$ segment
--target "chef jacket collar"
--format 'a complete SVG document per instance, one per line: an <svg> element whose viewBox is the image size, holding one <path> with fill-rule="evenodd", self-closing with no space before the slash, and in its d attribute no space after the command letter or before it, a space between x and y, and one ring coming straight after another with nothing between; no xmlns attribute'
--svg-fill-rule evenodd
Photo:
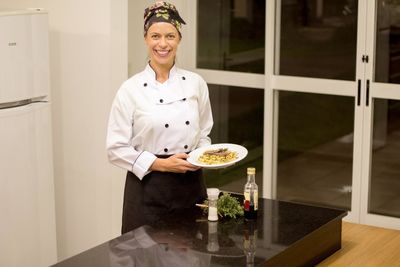
<svg viewBox="0 0 400 267"><path fill-rule="evenodd" d="M148 63L145 69L145 71L150 78L156 82L157 82L156 78L156 74L152 67L151 67L149 63ZM177 73L177 68L174 63L172 68L170 69L169 76L167 81L172 79Z"/></svg>

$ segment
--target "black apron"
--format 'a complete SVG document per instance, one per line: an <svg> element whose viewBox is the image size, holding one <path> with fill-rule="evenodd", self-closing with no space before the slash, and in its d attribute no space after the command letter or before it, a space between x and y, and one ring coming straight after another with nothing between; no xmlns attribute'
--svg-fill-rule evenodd
<svg viewBox="0 0 400 267"><path fill-rule="evenodd" d="M165 215L189 208L194 208L196 203L202 203L207 196L202 174L202 169L195 171L188 171L185 173L177 173L153 171L148 174L141 180L136 177L132 172L127 172L124 196L122 222L122 234L132 230L143 225L150 225L156 222Z"/></svg>

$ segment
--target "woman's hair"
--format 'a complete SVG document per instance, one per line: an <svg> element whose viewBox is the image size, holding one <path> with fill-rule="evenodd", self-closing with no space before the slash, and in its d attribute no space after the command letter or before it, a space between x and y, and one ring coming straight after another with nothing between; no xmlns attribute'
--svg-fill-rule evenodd
<svg viewBox="0 0 400 267"><path fill-rule="evenodd" d="M144 10L144 35L146 36L148 30L152 24L159 22L166 22L172 24L177 30L181 37L181 33L180 31L182 24L186 24L184 20L180 17L179 13L174 5L164 1L159 1Z"/></svg>

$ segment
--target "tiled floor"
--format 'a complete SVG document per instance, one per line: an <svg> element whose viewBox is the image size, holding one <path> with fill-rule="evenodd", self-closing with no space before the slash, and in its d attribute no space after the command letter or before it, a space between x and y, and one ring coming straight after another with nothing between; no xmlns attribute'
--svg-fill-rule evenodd
<svg viewBox="0 0 400 267"><path fill-rule="evenodd" d="M371 192L371 200L370 204L371 210L375 213L386 215L395 215L396 217L400 217L400 130L394 132L388 136L386 146L376 150L373 156L372 161Z"/></svg>
<svg viewBox="0 0 400 267"><path fill-rule="evenodd" d="M337 207L349 209L351 204L352 155L351 151L352 147L352 143L344 143L338 140L302 153L296 156L281 162L278 165L278 182L277 195L279 199Z"/></svg>
<svg viewBox="0 0 400 267"><path fill-rule="evenodd" d="M312 150L304 152L279 163L278 168L278 188L277 195L279 199L284 200L348 209L350 209L351 204L352 178L352 157L353 143L348 141L353 138L350 136L323 145ZM392 216L396 217L400 217L400 130L391 133L387 138L386 145L379 148L374 149L371 168L372 172L371 179L371 191L370 210L374 213ZM225 185L222 189L237 192L241 192L246 178L244 178ZM262 188L262 178L260 172L256 180L260 188Z"/></svg>
<svg viewBox="0 0 400 267"><path fill-rule="evenodd" d="M336 141L315 149L303 153L295 157L280 163L278 168L278 198L286 200L304 202L349 209L351 204L352 151L352 143L343 143L341 139ZM400 217L400 130L389 134L385 145L378 149L374 149L373 154L371 168L371 187L370 210L374 213L382 214L391 216Z"/></svg>

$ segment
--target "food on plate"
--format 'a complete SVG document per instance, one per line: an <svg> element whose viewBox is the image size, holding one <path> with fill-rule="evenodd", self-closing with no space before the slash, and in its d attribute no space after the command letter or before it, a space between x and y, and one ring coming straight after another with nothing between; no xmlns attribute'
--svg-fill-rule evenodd
<svg viewBox="0 0 400 267"><path fill-rule="evenodd" d="M211 165L221 164L229 162L234 160L237 159L237 152L231 151L227 149L229 148L217 148L219 149L207 150L203 152L203 153L198 159L199 162L204 164Z"/></svg>

